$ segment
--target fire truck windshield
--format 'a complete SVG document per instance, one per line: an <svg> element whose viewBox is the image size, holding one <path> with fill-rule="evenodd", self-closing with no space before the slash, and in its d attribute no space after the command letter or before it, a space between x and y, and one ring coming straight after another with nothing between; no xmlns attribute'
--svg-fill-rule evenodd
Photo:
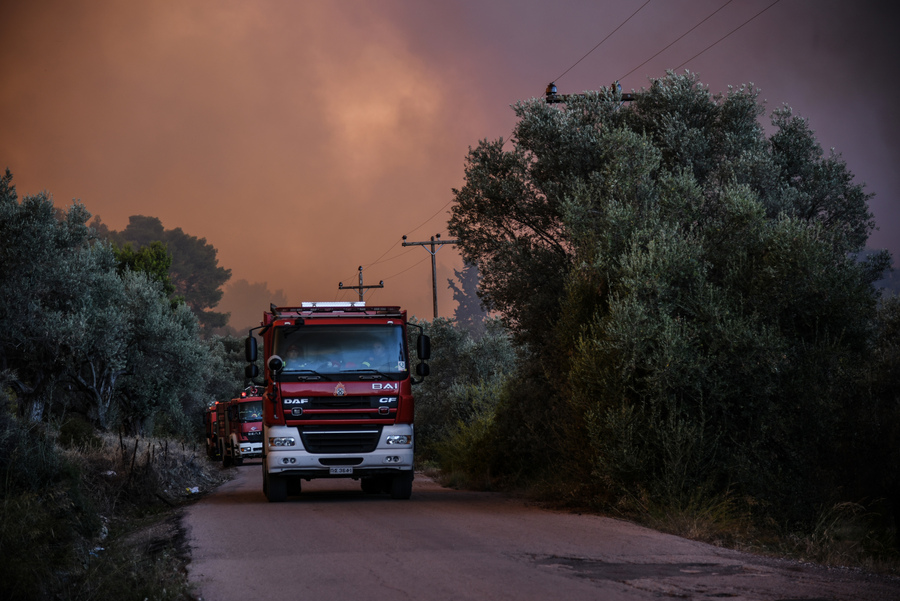
<svg viewBox="0 0 900 601"><path fill-rule="evenodd" d="M402 327L395 325L306 325L299 328L280 328L275 332L274 352L285 361L285 372L313 371L320 374L338 374L352 372L358 373L375 372L401 377L407 372L406 348Z"/></svg>
<svg viewBox="0 0 900 601"><path fill-rule="evenodd" d="M241 421L249 422L256 421L261 421L262 415L262 401L251 401L251 402L240 403L240 412L239 416Z"/></svg>

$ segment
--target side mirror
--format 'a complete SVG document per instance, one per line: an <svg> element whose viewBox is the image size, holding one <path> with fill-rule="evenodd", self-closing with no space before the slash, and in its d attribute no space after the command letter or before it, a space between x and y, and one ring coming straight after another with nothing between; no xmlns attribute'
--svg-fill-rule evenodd
<svg viewBox="0 0 900 601"><path fill-rule="evenodd" d="M245 367L245 378L252 380L259 376L259 370L256 365L251 363Z"/></svg>
<svg viewBox="0 0 900 601"><path fill-rule="evenodd" d="M283 369L285 365L284 361L280 356L276 355L272 355L269 359L267 363L269 370L276 374L280 373Z"/></svg>
<svg viewBox="0 0 900 601"><path fill-rule="evenodd" d="M257 342L254 336L251 335L246 338L245 343L245 354L247 362L252 362L256 361L257 357Z"/></svg>
<svg viewBox="0 0 900 601"><path fill-rule="evenodd" d="M417 340L417 354L419 359L423 361L430 359L431 354L431 350L430 337L424 334L420 334Z"/></svg>
<svg viewBox="0 0 900 601"><path fill-rule="evenodd" d="M430 374L430 369L427 363L419 363L416 367L416 375L424 378Z"/></svg>

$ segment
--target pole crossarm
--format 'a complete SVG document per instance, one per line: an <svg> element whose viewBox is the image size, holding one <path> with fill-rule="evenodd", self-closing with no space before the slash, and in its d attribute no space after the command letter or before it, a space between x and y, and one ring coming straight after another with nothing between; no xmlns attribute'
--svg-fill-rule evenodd
<svg viewBox="0 0 900 601"><path fill-rule="evenodd" d="M434 319L437 319L438 315L436 275L436 263L435 256L437 251L445 244L458 244L459 240L440 240L440 234L431 237L430 241L411 242L407 242L407 235L403 236L402 246L422 246L431 255L432 265L433 301Z"/></svg>
<svg viewBox="0 0 900 601"><path fill-rule="evenodd" d="M566 104L570 99L578 97L584 97L585 93L577 94L557 94L557 87L553 81L547 87L545 93L545 100L547 104ZM630 102L634 100L634 93L621 93L621 86L617 80L610 88L615 94L620 96L619 102Z"/></svg>
<svg viewBox="0 0 900 601"><path fill-rule="evenodd" d="M362 303L365 290L375 288L384 288L384 283L382 279L378 285L363 285L363 266L358 266L359 276L359 285L355 286L345 286L340 281L338 286L339 290L350 289L355 289L359 291L359 301Z"/></svg>

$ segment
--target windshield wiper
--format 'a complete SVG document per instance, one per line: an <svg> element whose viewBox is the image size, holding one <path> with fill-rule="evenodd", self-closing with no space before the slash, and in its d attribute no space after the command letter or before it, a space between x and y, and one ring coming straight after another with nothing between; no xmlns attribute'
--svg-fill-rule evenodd
<svg viewBox="0 0 900 601"><path fill-rule="evenodd" d="M302 374L297 376L300 380L304 381L315 380L319 380L323 379L328 380L328 378L322 374L314 370L306 369L302 369L298 370L290 370L295 373ZM288 372L289 375L292 372Z"/></svg>
<svg viewBox="0 0 900 601"><path fill-rule="evenodd" d="M392 377L386 374L374 369L355 369L353 370L342 370L341 374L342 373L356 373L361 374L360 377L361 380L377 379L392 379Z"/></svg>

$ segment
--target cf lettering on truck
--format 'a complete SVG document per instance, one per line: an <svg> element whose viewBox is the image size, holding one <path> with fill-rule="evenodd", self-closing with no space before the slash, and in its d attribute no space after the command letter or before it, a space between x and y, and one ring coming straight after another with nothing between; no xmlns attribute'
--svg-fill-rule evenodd
<svg viewBox="0 0 900 601"><path fill-rule="evenodd" d="M364 302L304 302L298 307L270 307L258 329L262 339L265 379L263 399L263 491L270 502L282 502L290 495L300 494L302 481L317 478L358 478L365 493L389 493L394 499L409 499L414 475L414 402L411 387L427 376L431 342L419 327L416 345L416 381L410 370L406 311L394 306L367 307ZM256 364L258 346L252 331L246 342L247 376L251 380L260 374Z"/></svg>

